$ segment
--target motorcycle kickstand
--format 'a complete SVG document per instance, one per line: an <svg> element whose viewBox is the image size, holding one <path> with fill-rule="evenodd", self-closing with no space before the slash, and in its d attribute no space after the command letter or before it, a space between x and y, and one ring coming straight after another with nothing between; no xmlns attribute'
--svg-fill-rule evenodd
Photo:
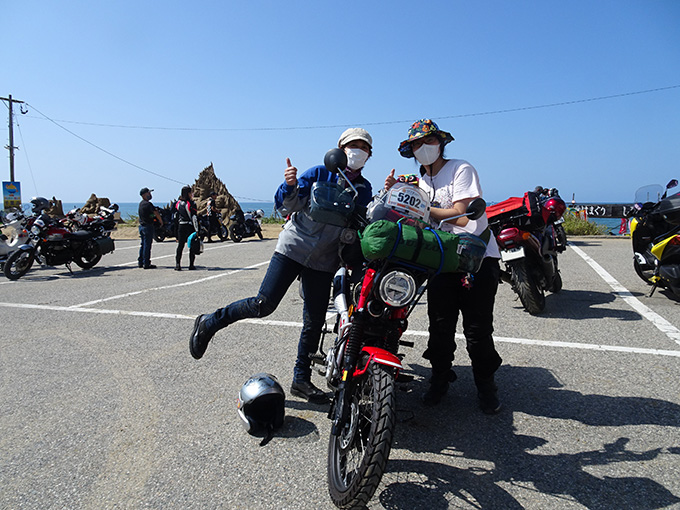
<svg viewBox="0 0 680 510"><path fill-rule="evenodd" d="M71 268L71 264L69 263L65 264L65 265L69 271L70 275L73 276L74 274Z"/></svg>
<svg viewBox="0 0 680 510"><path fill-rule="evenodd" d="M650 299L653 295L658 286L658 283L654 283L650 292L650 293L648 297L650 297Z"/></svg>

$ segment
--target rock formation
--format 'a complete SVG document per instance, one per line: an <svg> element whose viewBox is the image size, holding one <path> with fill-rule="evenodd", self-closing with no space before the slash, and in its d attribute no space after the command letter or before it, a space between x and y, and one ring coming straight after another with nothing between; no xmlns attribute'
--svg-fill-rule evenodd
<svg viewBox="0 0 680 510"><path fill-rule="evenodd" d="M109 198L99 198L93 193L90 197L81 208L81 212L85 214L96 214L99 210L100 207L109 207L111 204Z"/></svg>
<svg viewBox="0 0 680 510"><path fill-rule="evenodd" d="M240 209L240 205L228 191L226 186L215 174L213 165L212 163L201 171L192 188L194 199L197 205L199 214L206 214L207 206L207 201L211 191L217 192L216 205L222 216L222 221L226 226L229 222L229 218L236 210Z"/></svg>
<svg viewBox="0 0 680 510"><path fill-rule="evenodd" d="M57 199L53 195L53 197L50 201L50 208L45 212L50 216L56 218L63 218L65 215L63 211L62 201Z"/></svg>

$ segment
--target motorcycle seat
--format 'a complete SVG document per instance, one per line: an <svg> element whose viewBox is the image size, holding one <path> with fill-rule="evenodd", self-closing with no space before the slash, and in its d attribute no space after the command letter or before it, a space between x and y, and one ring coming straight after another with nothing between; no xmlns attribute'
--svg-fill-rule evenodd
<svg viewBox="0 0 680 510"><path fill-rule="evenodd" d="M78 230L68 234L66 237L68 238L80 240L85 240L96 236L97 234L93 232L85 230Z"/></svg>

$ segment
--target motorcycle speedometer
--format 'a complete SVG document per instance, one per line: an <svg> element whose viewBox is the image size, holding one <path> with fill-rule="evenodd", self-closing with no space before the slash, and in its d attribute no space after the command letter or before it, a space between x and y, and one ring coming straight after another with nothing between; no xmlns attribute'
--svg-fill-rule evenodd
<svg viewBox="0 0 680 510"><path fill-rule="evenodd" d="M389 306L396 307L403 307L410 303L413 299L417 290L417 285L413 276L405 271L398 270L394 270L387 273L380 281L378 289L380 298Z"/></svg>

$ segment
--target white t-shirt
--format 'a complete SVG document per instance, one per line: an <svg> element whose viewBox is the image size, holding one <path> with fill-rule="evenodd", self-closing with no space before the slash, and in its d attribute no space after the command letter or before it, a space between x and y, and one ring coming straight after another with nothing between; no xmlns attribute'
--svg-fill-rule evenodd
<svg viewBox="0 0 680 510"><path fill-rule="evenodd" d="M482 190L477 172L473 166L464 160L453 159L448 161L433 178L426 174L419 180L419 186L430 196L431 207L439 207L447 209L452 208L455 202L466 199L482 197ZM457 233L469 233L479 236L488 226L488 220L485 214L477 220L471 220L463 227L446 223L442 226L442 230ZM492 233L489 240L484 257L501 258L495 238ZM432 226L437 227L439 223L431 219Z"/></svg>

